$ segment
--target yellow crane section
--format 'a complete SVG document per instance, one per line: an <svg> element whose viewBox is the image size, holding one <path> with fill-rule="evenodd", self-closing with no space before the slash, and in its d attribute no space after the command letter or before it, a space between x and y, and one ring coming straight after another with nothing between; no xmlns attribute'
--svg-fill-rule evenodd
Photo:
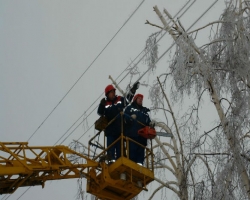
<svg viewBox="0 0 250 200"><path fill-rule="evenodd" d="M44 187L44 183L48 180L58 180L72 178L81 178L83 177L87 179L87 192L95 195L98 199L113 200L128 200L136 196L143 190L147 191L146 185L154 180L153 155L151 142L151 150L146 147L145 165L141 166L130 160L127 154L129 150L129 143L130 139L121 135L112 145L107 148L102 148L102 152L95 157L90 158L90 155L86 156L72 150L65 146L39 146L30 147L27 142L0 142L0 194L12 193L19 187L41 185ZM122 156L114 163L109 165L105 159L105 155L107 154L107 149L117 142L121 142ZM89 150L92 143L92 140L100 134L100 132L89 141Z"/></svg>
<svg viewBox="0 0 250 200"><path fill-rule="evenodd" d="M84 173L87 177L87 168L92 167L98 167L98 162L93 161L86 156L84 156L72 150L65 146L51 146L33 147L29 147L27 142L0 142L0 194L12 193L19 187L40 185L44 186L45 181L50 180L56 180L72 178L80 178ZM83 159L85 163L83 164L79 164L69 160L72 156L77 156Z"/></svg>
<svg viewBox="0 0 250 200"><path fill-rule="evenodd" d="M90 168L90 172L92 179L89 180L87 186L87 192L93 194L101 199L110 200L129 200L136 196L143 190L148 191L146 187L148 184L154 180L154 165L152 147L152 142L151 145L151 149L146 148L145 155L145 164L146 165L142 166L130 160L128 155L129 149L129 143L134 142L140 145L140 144L127 137L120 136L116 141L107 148L103 150L100 154L93 158L93 160L103 160L100 163L101 168L101 172L95 167ZM116 162L108 166L103 159L107 153L107 150L118 142L122 143L121 144L121 157L116 160ZM93 141L100 133L99 131L89 142L89 148Z"/></svg>

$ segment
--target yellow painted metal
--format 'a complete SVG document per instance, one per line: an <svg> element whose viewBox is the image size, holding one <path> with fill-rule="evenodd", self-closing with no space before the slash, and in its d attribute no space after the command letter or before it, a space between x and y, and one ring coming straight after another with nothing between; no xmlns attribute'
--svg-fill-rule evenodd
<svg viewBox="0 0 250 200"><path fill-rule="evenodd" d="M121 157L114 163L108 166L105 162L101 163L102 168L102 172L98 175L95 174L95 179L90 179L87 185L87 192L96 195L99 199L116 200L128 200L134 197L139 194L143 190L147 190L146 185L154 180L154 173L150 170L142 166L138 165L125 157ZM121 174L125 174L126 180L121 179ZM141 185L139 183L140 181Z"/></svg>
<svg viewBox="0 0 250 200"><path fill-rule="evenodd" d="M105 149L105 142L101 149L102 151L92 159L90 159L91 155L85 156L74 151L65 146L36 146L30 147L27 142L0 142L0 194L12 193L19 187L41 185L44 187L44 183L48 180L56 180L72 178L81 178L83 177L87 179L87 192L95 195L98 199L113 200L128 200L136 196L143 190L147 191L147 185L154 180L154 164L152 148L152 143L151 145L151 149L145 147L145 165L141 166L129 159L129 143L134 141L122 135L112 145ZM122 156L112 164L108 165L107 150L117 142L121 142L121 146ZM90 151L90 146L94 143L90 142L100 135L99 131L89 142L89 153ZM78 164L79 158L83 160L82 164ZM73 158L78 157L77 162L74 162Z"/></svg>
<svg viewBox="0 0 250 200"><path fill-rule="evenodd" d="M4 142L0 142L0 194L13 193L18 187L40 185L44 186L45 181L50 180L56 180L72 178L78 178L84 176L82 175L88 176L87 169L89 167L97 167L98 163L90 159L86 156L80 154L72 150L65 146L30 147L27 142L14 142L10 143ZM84 159L85 163L83 164L74 163L68 159L71 155L77 156L80 158Z"/></svg>
<svg viewBox="0 0 250 200"><path fill-rule="evenodd" d="M143 190L147 191L147 185L154 180L154 166L152 147L151 145L151 149L146 148L145 165L141 166L136 163L132 161L128 158L129 145L129 141L133 141L127 137L121 136L112 144L93 159L94 160L101 160L100 164L101 172L99 168L94 167L90 169L90 178L87 183L87 192L94 195L100 199L111 200L128 200L136 196ZM102 158L107 154L107 149L111 148L117 142L121 142L122 156L113 163L109 165L106 159L106 163ZM124 181L124 175L127 178ZM94 137L90 141L90 142L96 137ZM136 144L140 145L139 143Z"/></svg>

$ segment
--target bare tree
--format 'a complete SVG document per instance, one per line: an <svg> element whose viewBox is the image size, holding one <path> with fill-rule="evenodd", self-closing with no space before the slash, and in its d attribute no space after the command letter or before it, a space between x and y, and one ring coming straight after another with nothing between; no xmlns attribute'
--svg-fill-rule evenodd
<svg viewBox="0 0 250 200"><path fill-rule="evenodd" d="M155 109L163 110L168 120L166 123L158 122L158 126L174 135L168 143L162 143L156 138L157 145L154 147L160 149L157 162L172 174L175 180L168 181L157 180L163 184L154 192L150 198L158 191L163 188L167 188L171 190L181 199L250 199L249 168L249 140L250 78L250 1L232 0L226 2L226 8L218 21L213 22L193 31L187 32L181 22L172 18L168 11L163 9L166 19L155 5L154 10L164 26L152 24L147 19L147 23L168 32L175 41L176 51L169 67L154 83L150 89L150 93ZM200 129L200 112L202 101L208 98L214 107L218 117L211 129L201 134ZM184 100L189 96L195 102L177 119L164 90L171 80L171 91L170 96L173 101ZM199 47L195 43L193 36L198 34L201 29L211 28L210 42ZM150 53L149 65L156 67L151 61L155 61L158 57L155 52ZM154 43L155 37L152 41L146 44ZM168 108L164 107L167 102Z"/></svg>

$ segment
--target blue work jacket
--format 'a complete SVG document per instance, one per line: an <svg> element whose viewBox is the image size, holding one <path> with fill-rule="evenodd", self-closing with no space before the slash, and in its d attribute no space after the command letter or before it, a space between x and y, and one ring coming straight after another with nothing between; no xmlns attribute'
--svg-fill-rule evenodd
<svg viewBox="0 0 250 200"><path fill-rule="evenodd" d="M139 129L146 127L144 126L148 126L151 121L151 120L148 113L150 111L148 108L141 106L137 105L134 101L131 105L126 108L124 113L125 127L125 135L129 137L139 137L138 132ZM131 114L132 115L134 114L136 115L136 119L135 120L131 118ZM140 122L142 123L138 123L138 121Z"/></svg>

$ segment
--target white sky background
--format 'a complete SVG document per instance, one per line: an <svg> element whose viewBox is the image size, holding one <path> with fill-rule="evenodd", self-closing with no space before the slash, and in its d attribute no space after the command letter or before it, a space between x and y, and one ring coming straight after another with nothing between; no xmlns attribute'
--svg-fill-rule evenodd
<svg viewBox="0 0 250 200"><path fill-rule="evenodd" d="M42 122L55 107L72 86L137 7L141 1L113 1L109 0L101 1L76 1L56 0L52 1L36 0L8 1L0 0L0 101L0 128L1 142L18 142L27 141ZM161 25L160 21L153 10L153 6L157 5L161 12L165 7L173 16L188 0L146 0L126 25L89 69L52 114L38 130L29 141L29 146L43 146L54 145L58 140L79 117L88 109L87 115L96 107L100 100L89 109L92 103L103 93L105 86L112 82L108 79L109 74L115 79L143 49L147 38L159 29L144 24L146 20ZM10 200L18 199L30 199L45 200L60 199L65 200L74 199L77 192L77 179L46 182L44 190L39 186L30 188L24 195L20 197L27 188L21 188L7 198ZM182 24L187 28L215 1L197 0L194 4L181 19ZM197 28L218 19L224 7L224 0L219 0L215 5L192 29ZM78 139L87 129L87 123L83 124L62 143L67 146L74 139ZM160 43L159 48L160 54L167 49L172 40L167 34ZM157 65L158 69L154 75L154 79L168 67L166 59L162 59ZM93 128L79 140L87 145L87 141L95 132ZM150 107L150 103L147 97L147 88L141 87L138 92L145 94L144 105ZM95 110L88 119L88 126L91 126L98 117ZM120 86L124 89L129 82L129 76L122 81ZM196 39L199 44L208 39L205 34ZM139 66L142 72L148 68L141 62ZM148 81L147 74L141 81ZM0 199L6 199L6 195L0 195ZM139 199L145 199L144 195ZM132 82L136 81L135 77ZM124 77L125 73L120 77Z"/></svg>

